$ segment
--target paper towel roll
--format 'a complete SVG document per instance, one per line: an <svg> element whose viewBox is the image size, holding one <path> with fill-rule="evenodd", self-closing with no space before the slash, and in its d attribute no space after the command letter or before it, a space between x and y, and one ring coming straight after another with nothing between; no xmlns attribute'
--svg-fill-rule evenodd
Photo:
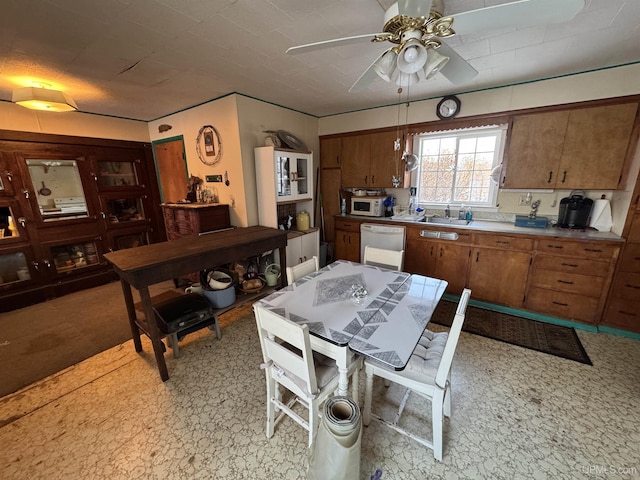
<svg viewBox="0 0 640 480"><path fill-rule="evenodd" d="M607 232L611 230L612 226L612 222L611 207L608 199L598 199L594 201L589 226L596 229L599 231Z"/></svg>

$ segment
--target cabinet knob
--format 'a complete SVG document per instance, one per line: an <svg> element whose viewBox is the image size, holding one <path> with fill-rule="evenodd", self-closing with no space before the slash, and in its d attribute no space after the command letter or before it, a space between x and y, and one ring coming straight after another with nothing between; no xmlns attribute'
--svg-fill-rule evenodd
<svg viewBox="0 0 640 480"><path fill-rule="evenodd" d="M28 199L30 198L30 193L28 189L23 189L22 192L27 200Z"/></svg>
<svg viewBox="0 0 640 480"><path fill-rule="evenodd" d="M39 263L36 261L32 261L32 264L35 270L39 270Z"/></svg>
<svg viewBox="0 0 640 480"><path fill-rule="evenodd" d="M12 179L13 175L11 171L6 171L6 175L9 182L12 182Z"/></svg>
<svg viewBox="0 0 640 480"><path fill-rule="evenodd" d="M44 265L48 268L51 268L52 264L51 263L48 259L46 259L43 261Z"/></svg>
<svg viewBox="0 0 640 480"><path fill-rule="evenodd" d="M26 225L26 219L23 217L19 217L18 220L18 222L24 229Z"/></svg>
<svg viewBox="0 0 640 480"><path fill-rule="evenodd" d="M90 174L93 178L95 182L96 181L97 183L98 177L95 172L90 172Z"/></svg>

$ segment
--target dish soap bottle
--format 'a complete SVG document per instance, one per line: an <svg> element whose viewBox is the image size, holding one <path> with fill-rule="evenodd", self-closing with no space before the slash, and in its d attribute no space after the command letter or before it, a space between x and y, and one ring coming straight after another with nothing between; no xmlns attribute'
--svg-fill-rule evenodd
<svg viewBox="0 0 640 480"><path fill-rule="evenodd" d="M464 205L461 205L458 215L458 219L463 220L465 219L465 209Z"/></svg>
<svg viewBox="0 0 640 480"><path fill-rule="evenodd" d="M467 222L471 221L473 216L471 207L470 206L466 208L465 218Z"/></svg>

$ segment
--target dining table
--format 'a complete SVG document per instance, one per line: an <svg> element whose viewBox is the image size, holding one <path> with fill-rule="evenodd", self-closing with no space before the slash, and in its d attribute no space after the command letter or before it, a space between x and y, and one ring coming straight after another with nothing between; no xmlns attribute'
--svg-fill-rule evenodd
<svg viewBox="0 0 640 480"><path fill-rule="evenodd" d="M368 265L342 260L338 260L257 301L254 305L254 310L264 309L291 321L309 326L311 349L335 360L339 371L338 395L346 395L348 388L348 367L354 355L363 355L376 360L389 368L400 370L405 367L447 286L446 281L372 265Z"/></svg>

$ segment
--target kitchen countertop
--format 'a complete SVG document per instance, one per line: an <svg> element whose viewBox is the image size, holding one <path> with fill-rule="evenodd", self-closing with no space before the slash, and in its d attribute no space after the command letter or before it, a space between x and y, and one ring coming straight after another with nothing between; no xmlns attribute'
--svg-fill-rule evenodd
<svg viewBox="0 0 640 480"><path fill-rule="evenodd" d="M337 215L336 218L343 218L351 220L369 223L401 224L406 226L415 225L432 229L437 229L441 228L463 230L474 230L480 232L518 234L557 237L570 239L585 240L596 240L605 241L624 242L623 238L610 232L600 232L594 229L576 230L557 228L553 226L549 226L545 228L517 227L511 222L483 220L473 220L467 225L451 225L423 222L417 222L398 220L394 220L389 217L368 217L353 215Z"/></svg>

